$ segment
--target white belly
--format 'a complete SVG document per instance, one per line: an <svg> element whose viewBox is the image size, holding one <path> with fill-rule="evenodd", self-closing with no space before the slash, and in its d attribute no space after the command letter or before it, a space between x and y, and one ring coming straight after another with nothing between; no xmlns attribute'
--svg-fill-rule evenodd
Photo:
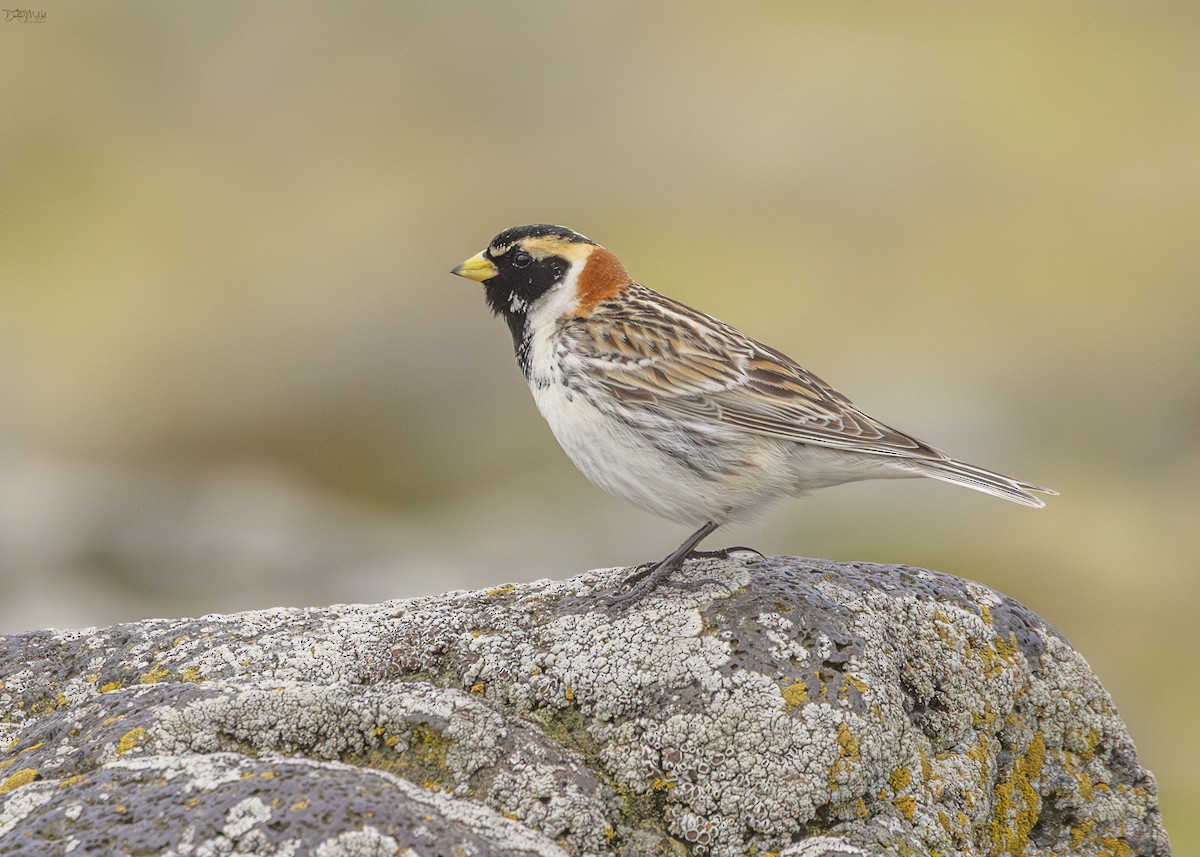
<svg viewBox="0 0 1200 857"><path fill-rule="evenodd" d="M797 492L787 445L715 429L714 443L697 446L696 439L665 421L645 427L634 427L592 405L585 397L560 384L531 388L538 407L570 459L598 487L662 518L697 527L707 521L722 523L749 516L772 501Z"/></svg>
<svg viewBox="0 0 1200 857"><path fill-rule="evenodd" d="M656 515L695 527L710 519L714 506L720 506L711 484L648 443L640 433L594 407L577 393L573 393L561 384L532 390L538 407L565 452L587 478L602 489Z"/></svg>

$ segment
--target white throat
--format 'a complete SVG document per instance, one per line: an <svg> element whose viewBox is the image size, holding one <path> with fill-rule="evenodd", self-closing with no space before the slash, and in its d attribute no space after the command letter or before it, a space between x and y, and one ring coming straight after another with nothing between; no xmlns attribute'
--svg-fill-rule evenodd
<svg viewBox="0 0 1200 857"><path fill-rule="evenodd" d="M578 281L586 262L586 258L571 263L563 280L538 299L527 311L526 320L527 351L529 368L528 379L531 386L536 384L540 386L557 381L561 373L557 363L556 344L560 321L570 316L579 306Z"/></svg>

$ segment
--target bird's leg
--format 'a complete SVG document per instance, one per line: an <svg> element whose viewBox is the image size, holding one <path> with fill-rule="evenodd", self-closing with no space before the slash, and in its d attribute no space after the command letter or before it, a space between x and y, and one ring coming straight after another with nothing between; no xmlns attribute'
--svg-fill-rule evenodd
<svg viewBox="0 0 1200 857"><path fill-rule="evenodd" d="M705 524L691 535L674 551L662 561L641 568L623 581L622 588L630 587L648 577L654 577L656 583L682 567L684 560L693 553L695 548L702 540L713 532L719 525L710 521ZM652 584L648 590L653 588Z"/></svg>
<svg viewBox="0 0 1200 857"><path fill-rule="evenodd" d="M622 583L620 589L630 589L627 595L610 597L608 601L611 605L626 606L642 598L682 567L684 562L700 542L718 528L718 523L709 521L687 538L679 547L663 560L658 563L639 569Z"/></svg>

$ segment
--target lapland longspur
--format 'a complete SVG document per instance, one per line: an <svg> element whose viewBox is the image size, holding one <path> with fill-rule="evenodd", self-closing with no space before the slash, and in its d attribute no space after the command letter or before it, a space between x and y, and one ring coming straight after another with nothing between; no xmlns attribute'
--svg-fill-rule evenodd
<svg viewBox="0 0 1200 857"><path fill-rule="evenodd" d="M861 412L850 400L783 354L748 337L723 322L634 282L615 255L569 228L543 224L512 228L498 234L486 249L454 268L451 273L482 282L488 306L506 321L513 338L517 361L540 411L569 457L593 483L651 513L698 529L665 560L642 569L626 581L617 603L630 604L664 582L717 526L746 516L781 498L805 494L810 490L863 479L926 476L965 486L1035 508L1045 504L1031 492L1057 493L960 461Z"/></svg>

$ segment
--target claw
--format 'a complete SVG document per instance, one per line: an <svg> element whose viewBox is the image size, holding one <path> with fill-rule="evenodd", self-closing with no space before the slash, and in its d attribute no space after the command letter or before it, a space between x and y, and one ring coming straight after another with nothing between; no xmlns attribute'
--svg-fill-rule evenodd
<svg viewBox="0 0 1200 857"><path fill-rule="evenodd" d="M765 556L755 549L745 546L733 546L727 548L711 551L693 551L688 555L691 559L700 558L729 559L733 553L744 552L754 553L761 558Z"/></svg>
<svg viewBox="0 0 1200 857"><path fill-rule="evenodd" d="M651 563L647 563L636 567L634 573L627 577L617 589L621 590L634 586L639 582L652 574L659 564Z"/></svg>
<svg viewBox="0 0 1200 857"><path fill-rule="evenodd" d="M670 579L663 581L662 585L666 587L688 591L698 591L709 585L719 586L730 596L734 595L734 591L729 585L722 581L711 578L700 578L702 579L680 581Z"/></svg>
<svg viewBox="0 0 1200 857"><path fill-rule="evenodd" d="M704 578L696 580L673 580L671 574L682 569L683 563L679 562L671 565L664 563L641 569L621 583L616 593L606 596L601 599L607 607L623 610L640 601L660 586L666 588L687 591L698 591L709 585L719 586L731 597L735 591L725 582L711 578Z"/></svg>
<svg viewBox="0 0 1200 857"><path fill-rule="evenodd" d="M671 563L664 561L645 568L641 568L624 580L618 588L618 592L603 599L608 606L621 609L626 608L639 601L663 583L668 582L670 575L682 567L682 560ZM628 592L620 593L628 588Z"/></svg>

